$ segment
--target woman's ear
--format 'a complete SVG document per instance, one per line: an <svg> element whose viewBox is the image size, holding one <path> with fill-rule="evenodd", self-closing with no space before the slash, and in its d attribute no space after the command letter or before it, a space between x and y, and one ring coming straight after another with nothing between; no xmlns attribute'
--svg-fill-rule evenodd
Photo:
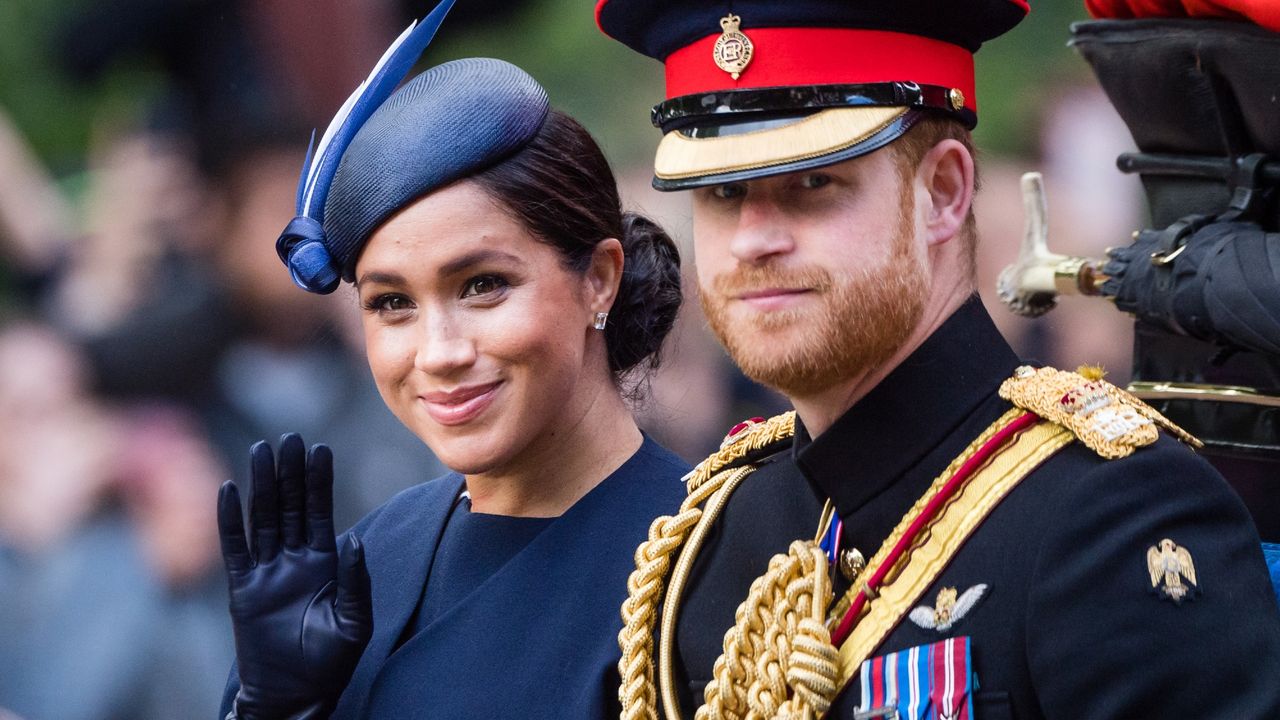
<svg viewBox="0 0 1280 720"><path fill-rule="evenodd" d="M929 245L938 245L950 241L960 233L969 214L974 195L975 170L973 157L963 143L953 139L945 139L933 147L922 159L916 173L916 179L921 191L916 197L924 196L929 202L924 220Z"/></svg>
<svg viewBox="0 0 1280 720"><path fill-rule="evenodd" d="M625 259L623 248L619 240L615 238L607 238L596 244L585 275L588 307L592 313L609 312L615 300L621 282Z"/></svg>

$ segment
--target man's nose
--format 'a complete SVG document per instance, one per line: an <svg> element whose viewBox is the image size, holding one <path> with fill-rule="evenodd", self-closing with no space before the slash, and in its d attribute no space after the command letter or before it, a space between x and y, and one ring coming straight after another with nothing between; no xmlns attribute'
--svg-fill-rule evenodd
<svg viewBox="0 0 1280 720"><path fill-rule="evenodd" d="M730 244L731 253L740 263L752 265L764 263L776 256L794 251L794 240L784 212L773 199L766 197L748 198L742 204L735 233Z"/></svg>

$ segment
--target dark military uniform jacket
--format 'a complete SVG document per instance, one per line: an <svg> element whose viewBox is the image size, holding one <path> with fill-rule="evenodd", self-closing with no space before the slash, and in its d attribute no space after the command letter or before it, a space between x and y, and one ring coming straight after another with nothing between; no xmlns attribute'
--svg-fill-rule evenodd
<svg viewBox="0 0 1280 720"><path fill-rule="evenodd" d="M963 592L983 584L982 597L946 630L930 629L904 617L873 655L879 655L967 635L979 684L973 708L977 720L1071 718L1280 718L1280 617L1251 518L1224 479L1188 447L1164 435L1125 459L1106 461L1076 441L1032 471L989 515L920 599L928 609L944 587ZM678 625L678 665L689 692L682 699L686 717L699 702L737 607L774 553L784 552L791 540L814 537L823 500L831 498L844 525L844 543L871 557L897 523L951 461L1011 406L996 391L1020 363L975 297L958 310L923 345L821 436L812 440L799 425L791 452L779 454L745 481L729 503L696 563ZM1148 569L1148 550L1167 538L1192 554L1199 590L1177 604L1153 585ZM862 699L856 677L838 698L827 718L850 718Z"/></svg>

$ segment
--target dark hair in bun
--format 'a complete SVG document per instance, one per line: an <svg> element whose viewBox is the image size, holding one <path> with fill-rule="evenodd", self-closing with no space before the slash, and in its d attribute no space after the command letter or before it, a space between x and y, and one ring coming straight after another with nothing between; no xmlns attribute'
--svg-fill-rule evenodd
<svg viewBox="0 0 1280 720"><path fill-rule="evenodd" d="M588 268L595 245L607 238L617 238L623 246L625 261L622 279L605 331L609 365L616 377L635 369L652 369L658 365L660 347L673 325L682 300L679 250L658 224L636 213L623 213L614 176L605 157L588 132L573 119L553 109L536 137L514 155L470 178L511 212L529 231L561 252L568 267L582 273Z"/></svg>

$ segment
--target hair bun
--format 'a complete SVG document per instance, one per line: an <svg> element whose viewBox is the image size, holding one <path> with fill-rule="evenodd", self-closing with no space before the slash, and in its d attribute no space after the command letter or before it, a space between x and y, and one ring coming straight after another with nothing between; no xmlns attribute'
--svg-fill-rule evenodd
<svg viewBox="0 0 1280 720"><path fill-rule="evenodd" d="M627 212L622 215L622 244L625 256L623 275L606 330L610 369L617 373L626 372L647 361L648 368L656 368L660 361L660 347L673 326L683 299L679 251L667 233L653 221L637 213Z"/></svg>

